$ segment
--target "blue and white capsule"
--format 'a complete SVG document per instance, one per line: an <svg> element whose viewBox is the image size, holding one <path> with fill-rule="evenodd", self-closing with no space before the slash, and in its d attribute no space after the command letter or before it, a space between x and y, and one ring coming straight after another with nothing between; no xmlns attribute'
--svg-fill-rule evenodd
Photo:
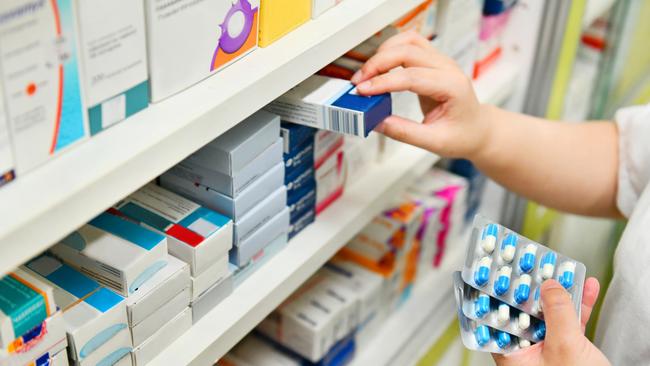
<svg viewBox="0 0 650 366"><path fill-rule="evenodd" d="M519 348L526 348L530 346L531 346L531 342L528 340L524 339L520 339L519 342Z"/></svg>
<svg viewBox="0 0 650 366"><path fill-rule="evenodd" d="M522 274L519 279L517 288L515 288L514 299L517 304L522 304L528 301L530 293L531 276L527 274Z"/></svg>
<svg viewBox="0 0 650 366"><path fill-rule="evenodd" d="M558 281L565 289L569 289L573 286L574 282L574 278L576 265L575 262L567 261L562 263L559 267L559 274Z"/></svg>
<svg viewBox="0 0 650 366"><path fill-rule="evenodd" d="M485 256L479 260L474 276L474 281L477 286L481 287L485 285L489 281L490 273L490 268L493 260L489 257Z"/></svg>
<svg viewBox="0 0 650 366"><path fill-rule="evenodd" d="M537 323L536 323L534 327L533 337L537 342L544 340L546 331L545 323L541 321Z"/></svg>
<svg viewBox="0 0 650 366"><path fill-rule="evenodd" d="M523 253L520 258L519 263L519 267L522 273L530 273L534 267L536 258L537 245L533 244L528 244L525 248Z"/></svg>
<svg viewBox="0 0 650 366"><path fill-rule="evenodd" d="M534 294L534 302L533 311L537 313L541 313L542 311L542 304L540 300L540 286L538 286L535 291Z"/></svg>
<svg viewBox="0 0 650 366"><path fill-rule="evenodd" d="M511 338L510 334L502 331L497 331L496 334L496 342L498 347L502 349L504 349L508 347L511 343Z"/></svg>
<svg viewBox="0 0 650 366"><path fill-rule="evenodd" d="M481 241L480 245L485 253L490 254L494 251L496 245L498 232L498 226L495 224L488 224L483 230L481 237Z"/></svg>
<svg viewBox="0 0 650 366"><path fill-rule="evenodd" d="M482 318L487 314L489 313L490 309L490 299L489 295L481 293L480 293L475 301L475 316L478 318Z"/></svg>
<svg viewBox="0 0 650 366"><path fill-rule="evenodd" d="M510 321L510 308L507 304L503 303L500 303L497 310L497 320L498 324L503 325Z"/></svg>
<svg viewBox="0 0 650 366"><path fill-rule="evenodd" d="M497 277L494 283L494 291L496 295L500 296L505 294L509 289L510 285L510 281L512 270L511 266L502 266L497 273Z"/></svg>
<svg viewBox="0 0 650 366"><path fill-rule="evenodd" d="M475 337L477 344L481 347L487 345L490 340L490 332L489 328L485 325L478 325L475 331Z"/></svg>
<svg viewBox="0 0 650 366"><path fill-rule="evenodd" d="M521 331L528 329L530 326L531 320L530 315L522 311L522 312L519 313L517 321L517 326Z"/></svg>
<svg viewBox="0 0 650 366"><path fill-rule="evenodd" d="M518 242L518 236L514 233L510 233L503 239L500 250L500 255L504 262L509 263L513 260L515 255L517 242Z"/></svg>
<svg viewBox="0 0 650 366"><path fill-rule="evenodd" d="M540 273L543 280L546 280L552 278L554 273L557 256L554 252L547 252L542 258L540 262Z"/></svg>

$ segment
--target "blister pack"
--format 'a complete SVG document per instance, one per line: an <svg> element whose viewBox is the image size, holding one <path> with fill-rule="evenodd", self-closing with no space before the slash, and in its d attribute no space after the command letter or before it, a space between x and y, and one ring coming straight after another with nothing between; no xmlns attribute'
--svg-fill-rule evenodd
<svg viewBox="0 0 650 366"><path fill-rule="evenodd" d="M454 289L464 316L475 321L479 324L484 324L496 330L503 331L532 342L540 342L545 338L546 328L544 321L533 317L526 313L510 306L485 294L465 283L462 279L460 271L453 274L454 280Z"/></svg>
<svg viewBox="0 0 650 366"><path fill-rule="evenodd" d="M475 288L505 303L543 320L543 315L539 298L539 286L547 279L554 278L569 292L578 315L580 315L581 301L586 271L584 264L556 252L545 246L524 237L504 227L481 216L477 215L474 220L466 258L462 274L463 281Z"/></svg>

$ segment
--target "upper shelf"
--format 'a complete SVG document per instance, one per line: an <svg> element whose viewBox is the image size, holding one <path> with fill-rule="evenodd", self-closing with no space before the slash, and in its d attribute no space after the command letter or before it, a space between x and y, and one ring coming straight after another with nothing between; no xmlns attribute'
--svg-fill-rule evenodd
<svg viewBox="0 0 650 366"><path fill-rule="evenodd" d="M259 49L222 71L179 94L157 104L79 145L46 164L0 189L0 272L5 273L42 251L114 203L137 189L241 121L420 3L422 0L348 0L314 20L310 21L267 48Z"/></svg>

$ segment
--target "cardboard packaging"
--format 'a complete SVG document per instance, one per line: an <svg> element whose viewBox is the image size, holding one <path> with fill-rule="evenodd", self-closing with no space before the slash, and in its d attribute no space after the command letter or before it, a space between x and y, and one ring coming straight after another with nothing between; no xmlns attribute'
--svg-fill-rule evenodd
<svg viewBox="0 0 650 366"><path fill-rule="evenodd" d="M189 264L192 276L197 276L208 268L214 260L226 254L232 246L233 230L232 220L225 216L201 206L183 197L154 184L150 183L118 203L109 212L118 215L125 216L146 228L154 230L166 236L169 253Z"/></svg>
<svg viewBox="0 0 650 366"><path fill-rule="evenodd" d="M5 0L0 3L0 14L9 14L0 25L0 42L3 51L0 56L1 76L7 108L9 126L13 144L16 174L20 175L35 168L67 148L87 137L84 108L80 83L74 17L72 0L40 1L34 2L26 0Z"/></svg>
<svg viewBox="0 0 650 366"><path fill-rule="evenodd" d="M134 348L130 355L134 366L143 366L147 364L157 356L161 351L167 347L176 339L192 327L192 316L190 308L186 307L183 311L168 321L161 327L153 335L140 345Z"/></svg>
<svg viewBox="0 0 650 366"><path fill-rule="evenodd" d="M117 348L131 348L125 302L122 297L112 291L101 286L96 282L67 265L48 255L43 255L27 263L23 269L36 275L40 275L44 281L54 288L55 303L62 309L71 357L82 362L94 354L99 354L98 349L104 344L114 338L126 336L125 341L119 344Z"/></svg>
<svg viewBox="0 0 650 366"><path fill-rule="evenodd" d="M162 186L205 206L223 214L227 216L236 222L261 201L275 191L284 184L284 164L280 162L258 179L235 198L229 197L204 186L195 184L190 181L173 176L167 175L161 176L160 181Z"/></svg>
<svg viewBox="0 0 650 366"><path fill-rule="evenodd" d="M313 0L312 5L312 18L314 19L321 15L322 14L342 1L343 0Z"/></svg>
<svg viewBox="0 0 650 366"><path fill-rule="evenodd" d="M208 187L227 196L236 197L244 191L249 185L253 183L282 159L282 143L281 139L277 139L277 141L267 148L263 152L233 175L218 171L199 165L193 163L188 160L180 163L164 174L171 174L179 177Z"/></svg>
<svg viewBox="0 0 650 366"><path fill-rule="evenodd" d="M112 337L98 347L93 353L81 360L74 360L75 365L83 366L104 365L130 365L130 357L128 357L132 349L131 342L131 338L128 330L123 330Z"/></svg>
<svg viewBox="0 0 650 366"><path fill-rule="evenodd" d="M227 275L221 279L206 291L198 298L191 303L192 317L192 324L194 324L220 303L224 299L232 293L234 286L232 273L229 271Z"/></svg>
<svg viewBox="0 0 650 366"><path fill-rule="evenodd" d="M316 207L316 187L315 183L311 186L303 187L302 189L295 192L292 196L287 198L287 206L290 212L290 222L294 223L308 211L314 211Z"/></svg>
<svg viewBox="0 0 650 366"><path fill-rule="evenodd" d="M2 347L2 356L0 356L0 365L7 366L22 366L38 359L48 359L50 355L61 351L65 352L67 345L65 322L61 311L57 311L36 327L14 340L9 344Z"/></svg>
<svg viewBox="0 0 650 366"><path fill-rule="evenodd" d="M314 153L314 145L313 138L306 141L288 154L284 154L283 157L285 164L285 185L287 180L294 176L296 173L315 166Z"/></svg>
<svg viewBox="0 0 650 366"><path fill-rule="evenodd" d="M314 136L318 130L307 126L286 122L281 123L280 135L283 141L283 154L290 154L300 149L306 141L313 141Z"/></svg>
<svg viewBox="0 0 650 366"><path fill-rule="evenodd" d="M230 264L230 270L233 274L234 287L237 287L259 268L262 266L276 254L286 247L288 241L286 232L282 234L272 240L271 243L257 253L250 262L243 266L239 267L233 264Z"/></svg>
<svg viewBox="0 0 650 366"><path fill-rule="evenodd" d="M162 4L156 0L146 0L147 45L151 86L151 100L156 102L187 88L202 80L253 50L257 47L259 0L236 0L178 1Z"/></svg>
<svg viewBox="0 0 650 366"><path fill-rule="evenodd" d="M290 223L288 235L289 240L290 240L315 221L315 210L311 209L312 210L307 210L303 212L300 216Z"/></svg>
<svg viewBox="0 0 650 366"><path fill-rule="evenodd" d="M314 140L314 167L317 169L327 160L336 153L339 149L343 147L345 142L344 135L324 130L319 130L316 134Z"/></svg>
<svg viewBox="0 0 650 366"><path fill-rule="evenodd" d="M67 352L63 350L51 356L50 361L50 365L53 366L67 366L69 365Z"/></svg>
<svg viewBox="0 0 650 366"><path fill-rule="evenodd" d="M365 137L381 122L392 113L392 104L390 94L383 94L375 96L362 96L357 93L355 87L347 80L331 78L319 75L313 75L265 107L265 109L280 116L285 121L340 133L349 134Z"/></svg>
<svg viewBox="0 0 650 366"><path fill-rule="evenodd" d="M191 277L191 302L193 302L215 284L224 278L229 275L229 259L227 254L215 261L215 262L209 269L197 277Z"/></svg>
<svg viewBox="0 0 650 366"><path fill-rule="evenodd" d="M138 347L147 341L147 339L151 337L169 321L189 306L191 298L191 288L188 286L180 292L167 301L141 322L134 326L130 327L131 337L134 347Z"/></svg>
<svg viewBox="0 0 650 366"><path fill-rule="evenodd" d="M274 238L287 233L289 226L289 209L285 207L282 211L277 214L253 233L245 240L242 241L230 251L230 262L240 267L247 263L261 250L272 242L270 238Z"/></svg>
<svg viewBox="0 0 650 366"><path fill-rule="evenodd" d="M315 183L315 169L311 166L307 166L304 170L300 171L294 171L292 175L293 176L285 177L285 185L287 189L287 195L291 196L304 189L304 188L313 186Z"/></svg>
<svg viewBox="0 0 650 366"><path fill-rule="evenodd" d="M461 68L468 76L472 76L472 70L477 54L483 0L439 0L437 11L437 31L438 36L436 40L441 51L449 56L456 61Z"/></svg>
<svg viewBox="0 0 650 366"><path fill-rule="evenodd" d="M261 0L260 28L259 33L259 43L260 47L266 47L279 39L311 18L311 0Z"/></svg>
<svg viewBox="0 0 650 366"><path fill-rule="evenodd" d="M14 162L13 148L10 136L9 127L4 102L4 91L2 87L0 87L0 187L15 179Z"/></svg>
<svg viewBox="0 0 650 366"><path fill-rule="evenodd" d="M344 189L346 172L345 174L344 152L341 148L333 155L326 160L320 167L316 169L316 215L320 214L328 207L342 196Z"/></svg>
<svg viewBox="0 0 650 366"><path fill-rule="evenodd" d="M32 331L35 328L40 326L49 317L56 312L57 308L54 299L52 287L35 276L18 268L0 279L0 292L1 296L0 307L0 349L13 348L15 340Z"/></svg>
<svg viewBox="0 0 650 366"><path fill-rule="evenodd" d="M146 108L149 101L149 92L147 68L144 5L143 0L114 0L110 1L94 0L76 0L76 12L79 28L81 67L85 99L88 110L88 131L93 135L130 116Z"/></svg>
<svg viewBox="0 0 650 366"><path fill-rule="evenodd" d="M167 240L165 236L148 229L144 228L133 222L105 212L101 214L51 248L51 252L71 266L89 275L99 282L125 296L133 293L166 264Z"/></svg>
<svg viewBox="0 0 650 366"><path fill-rule="evenodd" d="M287 193L285 186L281 186L274 192L253 208L239 220L235 223L234 240L234 247L245 241L266 223L283 210L287 205Z"/></svg>

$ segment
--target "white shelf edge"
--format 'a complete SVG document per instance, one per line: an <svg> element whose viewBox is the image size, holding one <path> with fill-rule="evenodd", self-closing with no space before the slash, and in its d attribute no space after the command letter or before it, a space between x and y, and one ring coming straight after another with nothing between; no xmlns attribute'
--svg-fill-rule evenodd
<svg viewBox="0 0 650 366"><path fill-rule="evenodd" d="M0 189L0 223L0 247L4 248L0 260L0 270L5 273L42 251L120 199L134 191L277 97L420 3L422 0L347 0L317 19L308 22L269 47L258 49L220 72L179 94L159 103L67 151L58 157Z"/></svg>
<svg viewBox="0 0 650 366"><path fill-rule="evenodd" d="M374 164L364 173L363 178L350 186L340 200L318 217L317 221L292 240L288 246L255 272L229 296L169 347L162 351L149 365L162 365L211 364L228 351L332 256L364 226L384 208L387 203L416 177L426 171L437 159L433 154L410 146L401 145L387 161Z"/></svg>
<svg viewBox="0 0 650 366"><path fill-rule="evenodd" d="M506 59L501 59L474 82L474 87L478 100L482 103L497 105L503 105L513 94L517 85L517 79L520 73L521 66Z"/></svg>

